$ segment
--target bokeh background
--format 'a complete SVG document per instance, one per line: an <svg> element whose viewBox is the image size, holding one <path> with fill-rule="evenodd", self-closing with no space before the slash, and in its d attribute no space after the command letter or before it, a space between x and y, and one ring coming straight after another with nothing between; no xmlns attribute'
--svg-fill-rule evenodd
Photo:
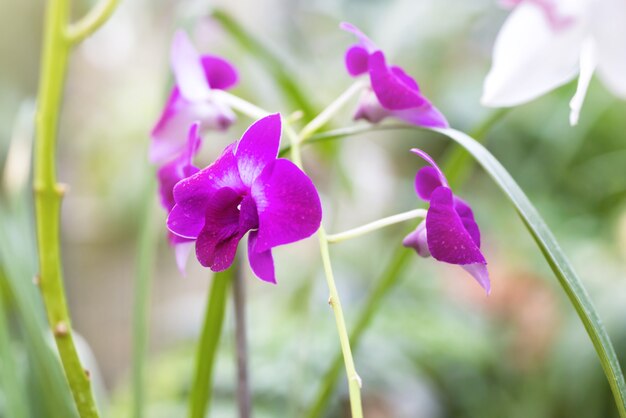
<svg viewBox="0 0 626 418"><path fill-rule="evenodd" d="M492 0L196 1L123 0L110 21L72 54L61 119L58 156L60 180L71 186L63 205L62 239L67 292L75 329L84 339L84 352L91 351L98 399L107 417L131 417L131 364L133 308L139 230L146 213L146 196L151 196L157 253L153 267L147 370L147 418L184 416L197 341L212 274L191 259L186 278L179 274L166 239L165 216L151 192L153 171L146 159L150 130L159 114L171 82L168 64L170 38L178 27L186 28L200 51L222 55L236 64L242 78L234 93L269 110L288 115L299 109L282 89L273 71L210 16L216 6L223 10L284 62L283 69L297 81L312 109L319 111L352 83L343 67L343 52L354 39L337 28L343 19L357 25L414 77L455 128L470 132L494 112L478 103L495 36L507 13ZM610 390L588 337L566 297L508 201L478 167L455 192L473 205L482 232L494 290L488 298L462 269L415 256L381 306L356 353L367 417L428 418L459 417L617 417ZM486 136L487 146L517 180L546 219L583 280L624 364L626 357L626 103L616 100L594 79L577 128L568 126L568 102L576 87L572 83L503 115ZM0 416L6 417L6 406L17 399L26 403L26 417L72 417L63 402L68 398L57 369L50 367L42 306L32 279L36 271L30 179L34 105L37 89L44 3L40 0L3 0L0 8L0 172L2 176L0 256ZM279 285L263 284L246 270L251 378L255 417L301 417L314 397L321 378L339 347L315 238L275 250ZM417 145L443 161L455 146L442 137L414 131L387 131L348 138L336 143L304 148L305 165L322 194L326 228L334 233L422 205L411 188L414 175L421 162L407 151ZM399 225L330 248L349 329L365 300L413 225ZM234 317L229 307L218 359L211 417L235 417ZM199 165L210 163L225 145L238 138L251 121L243 116L227 133L206 135ZM347 387L342 377L325 416L348 417ZM333 128L351 125L352 104L333 120ZM75 16L81 16L92 3L75 0Z"/></svg>

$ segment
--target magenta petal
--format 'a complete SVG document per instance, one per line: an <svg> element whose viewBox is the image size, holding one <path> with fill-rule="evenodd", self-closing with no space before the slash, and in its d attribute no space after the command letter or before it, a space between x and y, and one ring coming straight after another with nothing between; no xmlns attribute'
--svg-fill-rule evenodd
<svg viewBox="0 0 626 418"><path fill-rule="evenodd" d="M415 249L418 254L422 257L428 257L431 255L428 247L427 238L427 234L425 221L422 221L415 230L405 237L403 241L403 246Z"/></svg>
<svg viewBox="0 0 626 418"><path fill-rule="evenodd" d="M199 55L184 31L180 30L175 33L171 49L171 63L177 85L180 89L182 96L191 101L196 101L208 99L210 94L210 89L204 74L204 70L201 64Z"/></svg>
<svg viewBox="0 0 626 418"><path fill-rule="evenodd" d="M349 74L354 77L362 74L368 71L368 66L369 54L367 50L363 47L359 45L354 45L347 50L345 56L345 64Z"/></svg>
<svg viewBox="0 0 626 418"><path fill-rule="evenodd" d="M427 237L429 250L434 258L440 261L460 265L479 263L487 264L480 250L466 229L454 206L453 194L448 187L439 187L432 193L430 203L426 218Z"/></svg>
<svg viewBox="0 0 626 418"><path fill-rule="evenodd" d="M205 224L197 239L196 246L196 255L202 266L209 267L214 271L223 271L232 264L239 241L243 235L240 231L239 224L239 211L237 207L241 201L241 195L232 189L228 188L222 188L213 194L206 207L205 218Z"/></svg>
<svg viewBox="0 0 626 418"><path fill-rule="evenodd" d="M399 66L391 66L390 71L402 82L408 87L416 92L420 92L419 86L415 80L409 75Z"/></svg>
<svg viewBox="0 0 626 418"><path fill-rule="evenodd" d="M382 107L373 91L370 89L365 89L362 93L359 100L357 109L353 117L355 120L364 119L371 123L377 123L391 115L390 111Z"/></svg>
<svg viewBox="0 0 626 418"><path fill-rule="evenodd" d="M427 166L420 169L417 173L415 179L415 189L419 197L426 201L429 201L432 193L435 189L444 185L441 181L440 175L436 169L431 166Z"/></svg>
<svg viewBox="0 0 626 418"><path fill-rule="evenodd" d="M238 74L236 68L228 61L220 57L209 55L202 55L200 61L210 88L225 90L230 88L237 84L238 80Z"/></svg>
<svg viewBox="0 0 626 418"><path fill-rule="evenodd" d="M371 85L378 99L382 106L390 110L402 110L422 106L426 101L417 90L406 84L402 77L398 77L397 72L392 71L386 64L384 55L381 51L377 51L369 56L369 65Z"/></svg>
<svg viewBox="0 0 626 418"><path fill-rule="evenodd" d="M487 269L486 264L482 263L473 263L475 264L462 265L461 267L474 277L474 278L486 292L488 296L491 291L489 275Z"/></svg>
<svg viewBox="0 0 626 418"><path fill-rule="evenodd" d="M258 240L256 246L258 252L263 252L273 247L297 241L305 238L316 232L320 225L322 212L318 194L311 180L296 166L290 161L283 159L279 159L267 166L252 185L251 194L256 202L259 220Z"/></svg>
<svg viewBox="0 0 626 418"><path fill-rule="evenodd" d="M258 231L251 231L248 237L248 256L251 268L257 277L264 281L276 284L274 262L271 249L257 253L256 245L258 237Z"/></svg>
<svg viewBox="0 0 626 418"><path fill-rule="evenodd" d="M257 121L247 129L238 143L235 152L238 167L243 183L248 186L251 186L253 181L261 172L267 164L275 160L278 153L280 143L281 127L281 119L279 113L267 116Z"/></svg>
<svg viewBox="0 0 626 418"><path fill-rule="evenodd" d="M355 35L359 40L362 46L370 53L374 52L378 49L374 43L361 31L355 26L347 22L340 22L340 28Z"/></svg>
<svg viewBox="0 0 626 418"><path fill-rule="evenodd" d="M464 201L458 197L454 196L454 206L455 210L461 219L465 228L472 238L479 249L481 245L480 232L479 228L474 218L473 212L470 206Z"/></svg>
<svg viewBox="0 0 626 418"><path fill-rule="evenodd" d="M186 275L186 265L190 254L194 246L194 240L186 240L188 241L181 242L174 245L174 248L176 263L180 273L184 278Z"/></svg>
<svg viewBox="0 0 626 418"><path fill-rule="evenodd" d="M197 237L205 223L205 212L208 204L213 194L223 187L229 187L241 195L246 190L239 176L233 151L235 144L231 144L224 151L218 160L209 166L193 175L178 182L174 188L174 199L176 204L168 217L167 224L170 231L177 235L192 239Z"/></svg>
<svg viewBox="0 0 626 418"><path fill-rule="evenodd" d="M410 124L418 126L429 127L434 127L445 128L449 127L448 121L440 111L430 103L427 102L419 107L409 109L392 111L392 114L396 117Z"/></svg>
<svg viewBox="0 0 626 418"><path fill-rule="evenodd" d="M425 152L418 148L414 148L410 150L412 152L420 157L430 164L431 166L436 172L438 176L440 184L445 187L449 187L447 181L443 173L439 167L433 159ZM416 190L419 194L417 182L417 175L416 178L416 185L415 183Z"/></svg>

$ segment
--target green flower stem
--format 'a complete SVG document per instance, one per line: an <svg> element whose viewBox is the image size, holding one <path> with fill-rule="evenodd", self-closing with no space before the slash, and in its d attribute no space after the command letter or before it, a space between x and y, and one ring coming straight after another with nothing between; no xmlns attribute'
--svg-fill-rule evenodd
<svg viewBox="0 0 626 418"><path fill-rule="evenodd" d="M147 348L149 336L149 321L150 297L155 255L158 243L157 230L154 224L157 206L155 202L156 183L154 170L150 167L145 170L147 178L142 200L144 207L142 208L137 252L137 263L134 287L133 322L132 378L133 404L133 417L138 418L144 417L145 385L145 368Z"/></svg>
<svg viewBox="0 0 626 418"><path fill-rule="evenodd" d="M361 338L381 304L383 299L399 280L400 274L405 267L414 256L414 252L403 247L399 247L392 261L377 283L375 288L370 294L365 304L361 310L357 318L356 323L351 332L349 341L352 347L356 349L360 342ZM338 353L335 357L330 367L325 374L315 400L306 417L309 418L318 418L322 416L327 407L328 402L334 390L341 370L342 362L342 353Z"/></svg>
<svg viewBox="0 0 626 418"><path fill-rule="evenodd" d="M78 21L69 25L67 29L66 37L71 44L77 44L91 35L107 21L112 14L120 0L100 0L85 16Z"/></svg>
<svg viewBox="0 0 626 418"><path fill-rule="evenodd" d="M189 399L189 418L204 418L207 410L210 406L212 391L213 371L227 304L228 292L233 276L233 268L223 272L217 273L213 276L200 339L197 347L194 372L195 372L191 389L191 395Z"/></svg>
<svg viewBox="0 0 626 418"><path fill-rule="evenodd" d="M409 220L419 218L425 218L426 214L426 209L416 209L384 218L378 220L350 230L340 233L328 235L326 238L329 243L335 243L359 237L368 233L373 232L382 228Z"/></svg>
<svg viewBox="0 0 626 418"><path fill-rule="evenodd" d="M302 141L321 128L342 108L357 94L362 91L366 84L365 80L362 79L352 84L347 90L338 97L302 129L299 136L301 142Z"/></svg>
<svg viewBox="0 0 626 418"><path fill-rule="evenodd" d="M248 363L248 359L246 315L246 303L245 284L240 257L236 257L235 261L232 268L234 270L233 289L233 302L235 314L235 327L237 362L237 396L240 418L250 418L251 414L251 398L249 384Z"/></svg>
<svg viewBox="0 0 626 418"><path fill-rule="evenodd" d="M255 120L262 118L270 114L270 112L263 109L241 98L226 91L216 89L211 91L212 95L226 103L231 108Z"/></svg>
<svg viewBox="0 0 626 418"><path fill-rule="evenodd" d="M360 391L361 387L361 379L356 371L353 358L339 294L334 279L329 251L329 245L324 227L321 227L317 232L327 285L330 293L328 302L332 309L335 317L336 325L340 341L340 345L348 381L352 418L362 418L363 416L361 397ZM292 158L295 164L302 169L300 150L301 137L298 136L289 125L285 125L285 131L291 141L291 148Z"/></svg>
<svg viewBox="0 0 626 418"><path fill-rule="evenodd" d="M45 12L44 35L37 113L36 119L37 135L34 152L34 189L40 273L39 280L41 292L49 323L52 329L61 360L80 417L99 417L92 391L88 373L83 369L73 340L71 323L64 290L59 239L60 225L60 206L66 187L57 183L55 155L59 116L69 55L71 46L77 43L79 39L70 39L67 32L70 5L68 0L49 0Z"/></svg>
<svg viewBox="0 0 626 418"><path fill-rule="evenodd" d="M328 301L334 313L342 351L349 387L349 393L352 418L362 418L363 416L361 397L360 391L362 382L355 368L351 348L339 295L335 283L330 258L328 243L323 226L319 228L318 236L320 248L326 279L330 294Z"/></svg>

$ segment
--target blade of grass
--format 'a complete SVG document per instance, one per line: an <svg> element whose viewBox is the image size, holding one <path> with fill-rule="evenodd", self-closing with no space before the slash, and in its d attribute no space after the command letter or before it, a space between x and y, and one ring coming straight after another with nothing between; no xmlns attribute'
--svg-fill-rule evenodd
<svg viewBox="0 0 626 418"><path fill-rule="evenodd" d="M197 347L193 381L189 403L189 418L204 418L207 410L210 406L212 391L213 371L223 324L227 302L229 288L233 279L233 267L223 272L217 273L213 276L200 339Z"/></svg>
<svg viewBox="0 0 626 418"><path fill-rule="evenodd" d="M24 386L24 382L22 376L20 376L16 367L18 363L14 352L6 315L5 296L4 288L6 280L4 273L0 269L0 387L5 399L4 403L5 407L3 411L6 417L25 418L29 417L28 407L29 403L26 396L27 392Z"/></svg>
<svg viewBox="0 0 626 418"><path fill-rule="evenodd" d="M300 84L292 75L288 65L284 62L273 52L253 35L242 26L230 15L222 9L217 8L212 11L212 17L217 20L228 33L251 55L255 57L256 61L263 65L272 76L280 88L283 94L293 107L300 110L304 113L304 122L309 121L316 114L315 107L308 99L309 95L301 89Z"/></svg>
<svg viewBox="0 0 626 418"><path fill-rule="evenodd" d="M145 387L145 369L149 331L149 317L151 288L155 256L158 242L154 219L157 206L155 205L156 187L155 174L150 168L147 172L146 184L142 198L144 206L141 211L140 228L138 233L137 254L137 267L134 286L133 323L132 379L133 405L133 417L138 418L144 417Z"/></svg>

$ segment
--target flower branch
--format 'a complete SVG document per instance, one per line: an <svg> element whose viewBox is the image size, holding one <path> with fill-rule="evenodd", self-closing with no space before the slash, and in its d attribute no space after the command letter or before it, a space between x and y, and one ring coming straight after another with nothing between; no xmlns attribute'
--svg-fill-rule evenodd
<svg viewBox="0 0 626 418"><path fill-rule="evenodd" d="M427 211L424 209L417 209L390 216L340 233L327 235L326 238L329 243L336 243L351 239L356 238L383 228L389 226L409 220L420 218L425 218Z"/></svg>
<svg viewBox="0 0 626 418"><path fill-rule="evenodd" d="M79 43L91 35L103 25L107 21L114 11L120 0L100 0L87 14L78 21L69 25L66 32L66 37L69 43L74 45Z"/></svg>

